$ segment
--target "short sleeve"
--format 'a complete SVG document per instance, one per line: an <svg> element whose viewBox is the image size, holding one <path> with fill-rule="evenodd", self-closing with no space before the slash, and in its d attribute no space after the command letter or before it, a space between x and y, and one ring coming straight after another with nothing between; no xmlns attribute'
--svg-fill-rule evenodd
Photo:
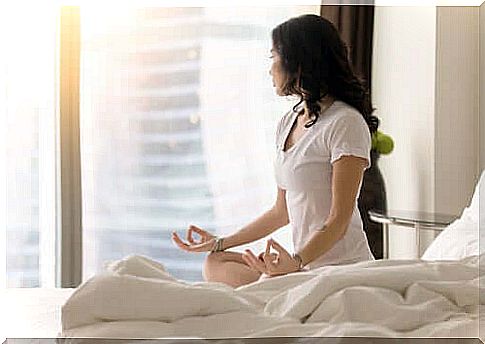
<svg viewBox="0 0 485 344"><path fill-rule="evenodd" d="M369 129L363 117L357 113L346 113L338 117L332 124L329 136L328 137L328 148L330 152L330 161L332 164L343 156L355 156L367 159L366 169L370 167L370 162L371 138Z"/></svg>

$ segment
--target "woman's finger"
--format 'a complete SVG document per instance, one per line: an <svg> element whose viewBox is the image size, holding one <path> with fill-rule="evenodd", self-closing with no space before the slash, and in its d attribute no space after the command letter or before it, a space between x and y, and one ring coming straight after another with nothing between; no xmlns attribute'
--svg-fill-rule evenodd
<svg viewBox="0 0 485 344"><path fill-rule="evenodd" d="M248 265L248 267L255 271L259 271L259 270L255 265L253 262L246 253L242 253L242 258L244 262Z"/></svg>
<svg viewBox="0 0 485 344"><path fill-rule="evenodd" d="M266 248L265 251L265 255L269 256L270 254L271 244L269 240L267 240Z"/></svg>
<svg viewBox="0 0 485 344"><path fill-rule="evenodd" d="M267 272L266 271L266 268L265 263L260 260L255 256L253 252L247 249L244 254L251 265L254 269L263 273Z"/></svg>
<svg viewBox="0 0 485 344"><path fill-rule="evenodd" d="M203 229L194 225L190 225L189 228L190 229L200 235L208 234L207 231L206 231Z"/></svg>
<svg viewBox="0 0 485 344"><path fill-rule="evenodd" d="M275 263L272 259L272 257L268 255L264 255L263 259L265 264L266 270L270 272L271 271L277 267L277 262Z"/></svg>
<svg viewBox="0 0 485 344"><path fill-rule="evenodd" d="M193 232L195 232L200 235L200 234L196 232L193 228L194 227L189 227L188 231L187 232L187 241L191 244L201 244L203 240L195 241L193 237Z"/></svg>
<svg viewBox="0 0 485 344"><path fill-rule="evenodd" d="M241 257L242 257L242 259L246 264L246 265L253 270L258 271L253 265L253 264L244 252Z"/></svg>
<svg viewBox="0 0 485 344"><path fill-rule="evenodd" d="M180 239L180 238L176 232L173 232L172 235L172 239L177 246L183 250L188 251L189 251L189 245Z"/></svg>
<svg viewBox="0 0 485 344"><path fill-rule="evenodd" d="M245 253L242 253L242 258L243 260L249 268L257 272L262 273L266 273L263 271L261 271L261 268L255 264L253 260Z"/></svg>
<svg viewBox="0 0 485 344"><path fill-rule="evenodd" d="M268 269L272 268L275 264L274 260L276 255L271 253L270 251L271 247L271 243L269 239L267 242L265 251L263 255L263 260L267 269Z"/></svg>
<svg viewBox="0 0 485 344"><path fill-rule="evenodd" d="M190 252L203 252L208 251L210 250L210 246L209 242L202 243L198 244L188 244L181 239L176 232L172 233L172 239L178 247L185 251Z"/></svg>
<svg viewBox="0 0 485 344"><path fill-rule="evenodd" d="M270 238L269 242L272 247L281 255L284 255L289 256L289 254L284 247L283 247L278 243L275 240L271 239Z"/></svg>
<svg viewBox="0 0 485 344"><path fill-rule="evenodd" d="M198 227L194 225L190 225L188 229L198 234L207 241L208 240L214 236L210 234L206 231L201 228Z"/></svg>

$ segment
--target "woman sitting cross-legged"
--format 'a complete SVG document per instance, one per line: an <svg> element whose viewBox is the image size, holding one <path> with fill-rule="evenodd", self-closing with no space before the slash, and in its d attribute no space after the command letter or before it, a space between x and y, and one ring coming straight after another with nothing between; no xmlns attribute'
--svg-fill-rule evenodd
<svg viewBox="0 0 485 344"><path fill-rule="evenodd" d="M374 259L369 247L357 206L364 170L370 166L371 133L377 131L378 119L372 115L373 110L368 91L352 71L348 60L346 47L334 26L326 20L316 15L305 15L288 20L272 30L271 66L270 73L277 94L281 96L295 95L300 97L300 101L279 120L276 135L276 148L275 171L277 186L277 196L273 207L252 222L227 237L217 237L196 226L189 226L185 241L173 232L172 239L177 246L188 252L209 252L204 265L204 278L208 281L219 281L235 287L256 281L262 276L275 276L328 265L345 264ZM250 249L242 253L228 251L228 249L259 240L287 224L291 224L295 254L291 255L283 247L273 240L268 240L265 251L257 256ZM194 232L201 237L196 241L193 237Z"/></svg>

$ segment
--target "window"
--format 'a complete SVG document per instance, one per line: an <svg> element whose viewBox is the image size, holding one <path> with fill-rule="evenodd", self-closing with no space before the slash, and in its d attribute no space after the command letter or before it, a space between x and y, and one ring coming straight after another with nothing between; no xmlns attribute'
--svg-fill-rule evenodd
<svg viewBox="0 0 485 344"><path fill-rule="evenodd" d="M5 184L0 189L1 199L0 222L1 226L0 237L0 286L13 287L54 286L55 262L55 178L56 162L55 158L56 82L56 10L51 6L45 5L38 11L27 11L11 6L2 9L0 16L1 28L0 39L3 47L0 56L0 111L2 120L1 133L3 151L0 159L1 175Z"/></svg>
<svg viewBox="0 0 485 344"><path fill-rule="evenodd" d="M80 96L80 148L82 197L83 281L103 269L104 262L132 254L142 254L161 262L177 277L192 281L201 280L201 268L205 254L188 254L177 249L170 240L170 231L184 232L189 224L195 224L217 234L231 233L271 206L276 192L272 166L275 127L278 119L294 103L274 95L269 74L270 31L275 25L297 14L320 11L318 5L293 7L129 8L109 9L81 7ZM54 264L59 261L55 254L57 226L55 207L37 208L31 198L52 205L56 192L55 132L56 128L55 74L55 16L46 16L41 20L52 23L43 25L53 30L28 39L31 44L52 44L37 55L32 70L38 77L28 94L19 88L32 103L24 118L7 111L10 125L7 130L16 140L9 140L5 169L10 186L5 196L8 205L5 210L8 233L3 242L9 247L16 242L15 252L7 250L8 286L39 286L39 257L45 257L45 279L53 282ZM12 101L12 79L3 78L10 91L0 101L3 112ZM42 165L52 184L39 183L37 165ZM48 143L41 141L35 123L42 123ZM289 247L290 239L287 231L276 236ZM50 121L39 120L39 108L50 115ZM22 52L21 48L11 49L12 61ZM38 191L47 188L46 197L39 196ZM26 271L32 271L33 277L28 282ZM11 214L18 214L19 219L14 221ZM20 264L14 267L12 257ZM261 243L252 246L263 249ZM18 126L21 117L25 124ZM44 153L37 153L41 146Z"/></svg>

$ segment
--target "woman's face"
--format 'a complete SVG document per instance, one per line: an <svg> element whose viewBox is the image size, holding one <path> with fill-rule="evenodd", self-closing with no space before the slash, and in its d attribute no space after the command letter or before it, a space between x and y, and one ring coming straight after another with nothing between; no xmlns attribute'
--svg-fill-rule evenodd
<svg viewBox="0 0 485 344"><path fill-rule="evenodd" d="M272 60L271 67L269 73L272 77L273 87L275 87L276 94L281 96L284 95L282 90L287 80L287 77L282 65L281 57L273 47L270 51L271 55L270 57Z"/></svg>

